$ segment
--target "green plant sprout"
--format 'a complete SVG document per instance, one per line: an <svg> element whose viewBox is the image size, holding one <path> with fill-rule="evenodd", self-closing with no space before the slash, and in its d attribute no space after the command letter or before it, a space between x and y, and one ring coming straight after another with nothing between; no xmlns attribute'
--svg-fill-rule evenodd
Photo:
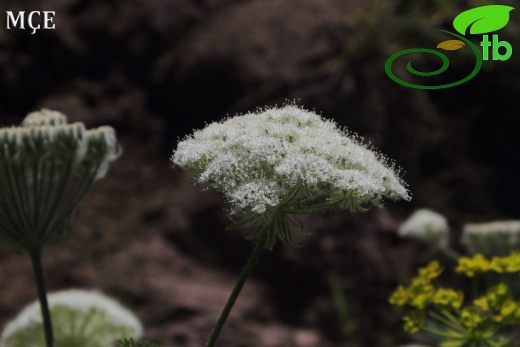
<svg viewBox="0 0 520 347"><path fill-rule="evenodd" d="M130 336L135 337L141 337L143 328L141 324L135 315L115 301L99 293L95 292L74 289L48 294L48 300L51 314L56 327L54 333L56 345L70 347L102 347L113 346L117 339ZM6 347L22 347L41 346L43 339L43 333L40 309L38 302L34 302L21 311L16 318L7 324L1 336L1 346Z"/></svg>
<svg viewBox="0 0 520 347"><path fill-rule="evenodd" d="M352 211L364 211L372 205L380 206L385 198L395 200L410 200L410 195L395 169L394 164L372 148L362 144L362 140L356 135L339 128L331 121L325 120L316 114L293 105L287 105L281 108L269 108L213 123L180 141L172 157L173 163L187 171L197 182L208 185L224 194L231 207L231 214L236 219L230 228L250 227L254 230L247 238L256 240L256 245L233 290L207 343L206 347L214 347L227 318L242 288L264 249L272 249L278 240L287 246L297 245L295 234L302 231L303 226L294 219L294 215L329 211L337 208Z"/></svg>
<svg viewBox="0 0 520 347"><path fill-rule="evenodd" d="M118 157L120 152L114 129L106 126L87 131L83 123L67 124L66 117L58 112L44 109L27 115L21 126L0 129L0 246L17 251L22 251L30 256L36 281L47 347L53 347L53 335L51 319L47 301L42 266L42 254L43 250L60 242L69 234L80 202L94 181L103 177L106 173L110 163Z"/></svg>

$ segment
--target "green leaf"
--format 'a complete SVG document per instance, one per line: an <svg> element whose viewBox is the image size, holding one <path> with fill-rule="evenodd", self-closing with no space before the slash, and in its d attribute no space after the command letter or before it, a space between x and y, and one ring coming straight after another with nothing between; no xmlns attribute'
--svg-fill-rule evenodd
<svg viewBox="0 0 520 347"><path fill-rule="evenodd" d="M474 8L463 12L456 17L453 22L453 25L456 30L463 35L465 35L468 28L470 28L470 34L484 34L498 30L504 27L509 22L509 12L515 8L503 5L488 5Z"/></svg>

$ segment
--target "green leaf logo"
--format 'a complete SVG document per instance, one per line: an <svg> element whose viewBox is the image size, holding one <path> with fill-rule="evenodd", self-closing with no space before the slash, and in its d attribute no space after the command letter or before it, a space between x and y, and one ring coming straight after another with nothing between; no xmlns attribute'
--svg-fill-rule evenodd
<svg viewBox="0 0 520 347"><path fill-rule="evenodd" d="M454 19L453 24L454 28L463 35L465 35L468 28L470 28L469 34L484 34L498 30L504 27L509 22L509 12L515 8L503 5L488 5L484 6L478 7L462 12Z"/></svg>

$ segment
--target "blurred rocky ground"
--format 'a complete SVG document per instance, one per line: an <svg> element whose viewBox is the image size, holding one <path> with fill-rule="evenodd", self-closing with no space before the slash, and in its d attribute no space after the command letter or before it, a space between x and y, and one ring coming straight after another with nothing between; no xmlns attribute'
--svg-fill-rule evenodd
<svg viewBox="0 0 520 347"><path fill-rule="evenodd" d="M400 49L437 44L440 28L451 28L452 17L475 4L471 0L456 4L440 0L422 3L348 0L31 0L1 2L1 10L56 10L56 30L42 30L31 36L29 30L0 30L0 125L17 124L27 112L43 107L56 109L91 127L106 124L116 127L124 154L105 179L94 186L81 211L73 234L65 243L47 252L45 259L49 287L55 290L70 287L95 288L113 295L137 311L147 327L147 338L172 347L202 347L252 246L242 238L247 232L223 231L228 222L222 197L194 184L167 160L178 139L206 123L260 107L292 101L317 111L356 132L398 163L413 195L412 203L388 203L388 208L355 215L341 212L303 219L309 235L300 249L285 249L280 246L264 255L223 332L221 346L235 347L393 346L406 340L397 315L386 302L394 286L407 279L415 267L434 256L413 242L401 240L396 234L398 226L415 208L428 207L446 215L452 223L455 248L461 223L518 217L520 121L514 106L520 88L519 59L488 63L474 79L453 89L430 91L401 87L389 79L383 70L386 59ZM0 254L0 325L36 296L26 258L3 250ZM502 33L514 47L520 47L520 17L514 11L507 31ZM462 55L453 65L463 73L472 59Z"/></svg>

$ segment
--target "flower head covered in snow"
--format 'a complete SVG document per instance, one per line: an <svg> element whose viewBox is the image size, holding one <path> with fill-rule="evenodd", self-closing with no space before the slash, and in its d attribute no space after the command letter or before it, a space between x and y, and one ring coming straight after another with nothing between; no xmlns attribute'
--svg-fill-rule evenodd
<svg viewBox="0 0 520 347"><path fill-rule="evenodd" d="M63 238L68 232L79 202L93 182L105 175L110 162L117 158L120 153L113 128L107 126L87 131L83 123L68 124L65 116L59 112L42 109L27 116L20 127L0 128L0 245L17 250L33 250L56 242Z"/></svg>
<svg viewBox="0 0 520 347"><path fill-rule="evenodd" d="M48 295L51 313L53 320L56 324L55 334L57 346L74 346L103 347L114 346L117 340L130 337L137 338L142 335L143 328L137 317L132 313L115 301L99 293L80 290L65 290ZM40 308L38 302L33 302L19 313L17 317L6 325L2 333L0 343L0 347L32 347L41 346L44 341Z"/></svg>
<svg viewBox="0 0 520 347"><path fill-rule="evenodd" d="M271 249L277 237L287 245L295 244L290 228L298 225L290 217L295 214L310 213L328 210L335 207L356 211L372 205L380 205L384 198L409 200L409 193L395 171L393 163L377 152L363 144L356 135L339 129L334 122L325 120L316 114L293 105L287 105L281 108L271 108L230 118L222 122L213 123L181 141L171 160L187 171L200 183L206 184L224 193L232 208L232 214L240 215L244 220L236 225L257 227L254 235L264 232L268 234L266 247Z"/></svg>
<svg viewBox="0 0 520 347"><path fill-rule="evenodd" d="M414 212L401 226L398 233L403 237L410 237L415 238L424 242L434 249L444 248L447 247L449 227L446 218L438 213L427 209L421 209Z"/></svg>

